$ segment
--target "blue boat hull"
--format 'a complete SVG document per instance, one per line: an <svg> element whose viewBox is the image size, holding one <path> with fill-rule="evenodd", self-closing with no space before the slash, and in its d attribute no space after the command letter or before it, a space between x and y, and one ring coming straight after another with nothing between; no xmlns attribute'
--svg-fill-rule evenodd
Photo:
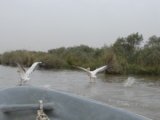
<svg viewBox="0 0 160 120"><path fill-rule="evenodd" d="M51 120L150 120L150 119L119 109L111 107L111 106L98 102L78 96L62 92L43 88L28 86L23 86L21 87L16 87L12 88L4 89L0 91L0 120L36 120L37 112L38 108L39 110L39 105L38 101L43 99L44 107L44 111L48 116Z"/></svg>

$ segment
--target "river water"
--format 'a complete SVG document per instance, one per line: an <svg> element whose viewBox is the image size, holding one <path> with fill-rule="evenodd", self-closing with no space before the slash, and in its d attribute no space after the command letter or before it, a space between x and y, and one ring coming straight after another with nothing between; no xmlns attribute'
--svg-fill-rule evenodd
<svg viewBox="0 0 160 120"><path fill-rule="evenodd" d="M160 120L160 77L150 76L115 76L100 74L98 74L98 77L95 83L90 83L89 80L88 76L83 71L69 70L37 70L31 75L31 79L29 82L30 85L44 87L52 89L60 90L75 94L96 100L102 102L106 103L113 106L117 107L145 116L154 120ZM12 67L0 66L0 88L5 88L12 87L18 84L19 76L17 72L17 68Z"/></svg>

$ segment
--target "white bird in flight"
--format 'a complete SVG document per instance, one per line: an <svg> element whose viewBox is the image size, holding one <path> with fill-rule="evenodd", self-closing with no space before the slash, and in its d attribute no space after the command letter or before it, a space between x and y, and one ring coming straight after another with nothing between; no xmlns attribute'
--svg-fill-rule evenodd
<svg viewBox="0 0 160 120"><path fill-rule="evenodd" d="M128 77L128 78L124 83L124 87L130 87L135 83L135 79L132 77Z"/></svg>
<svg viewBox="0 0 160 120"><path fill-rule="evenodd" d="M31 67L27 70L25 70L25 68L21 65L17 63L18 69L18 71L20 75L20 81L19 85L21 86L22 85L28 81L30 80L30 76L33 71L37 68L38 64L43 63L41 62L36 62L34 63L33 63Z"/></svg>
<svg viewBox="0 0 160 120"><path fill-rule="evenodd" d="M90 68L86 68L88 69L82 67L76 66L78 68L86 72L87 72L87 73L90 78L90 82L92 82L92 78L94 81L94 83L97 77L96 74L105 70L108 68L108 65L106 65L101 67L100 67L92 71L90 71Z"/></svg>

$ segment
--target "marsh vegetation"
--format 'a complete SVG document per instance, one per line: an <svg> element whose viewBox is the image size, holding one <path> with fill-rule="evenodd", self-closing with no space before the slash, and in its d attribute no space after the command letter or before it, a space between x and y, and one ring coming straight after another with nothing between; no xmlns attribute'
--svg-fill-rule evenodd
<svg viewBox="0 0 160 120"><path fill-rule="evenodd" d="M13 66L17 65L14 63L18 62L22 64L27 67L31 65L31 64L36 61L40 61L44 63L41 66L41 68L48 69L74 69L72 66L74 65L86 67L91 67L91 69L94 69L100 66L108 63L112 64L112 68L108 71L106 71L106 73L111 74L139 74L156 75L160 75L160 37L155 36L155 35L150 37L145 44L144 44L142 35L138 33L134 33L132 34L131 34L126 37L120 37L116 40L114 44L110 46L104 46L100 48L94 48L84 45L77 46L71 47L64 47L53 49L48 50L48 52L34 51L20 50L4 52L4 53L0 55L0 64L5 65Z"/></svg>

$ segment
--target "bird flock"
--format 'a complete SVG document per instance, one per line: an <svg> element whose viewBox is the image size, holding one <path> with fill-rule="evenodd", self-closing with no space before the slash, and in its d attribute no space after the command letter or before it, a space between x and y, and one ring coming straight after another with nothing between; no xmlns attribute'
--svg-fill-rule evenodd
<svg viewBox="0 0 160 120"><path fill-rule="evenodd" d="M31 67L26 70L21 64L17 63L16 63L18 67L18 71L16 72L18 72L20 76L20 80L18 84L20 86L22 86L26 84L30 79L30 77L33 72L34 71L35 71L39 64L43 63L41 62L34 62L31 66ZM89 77L90 82L96 82L97 74L97 73L102 72L108 69L110 69L110 66L109 65L106 65L102 66L94 70L90 70L90 68L85 68L78 66L72 66L78 69L82 70L87 73L87 74ZM135 81L136 80L131 77L129 77L124 83L124 87L128 87L132 86L135 82Z"/></svg>
<svg viewBox="0 0 160 120"><path fill-rule="evenodd" d="M18 72L20 76L20 80L18 84L20 86L25 85L30 79L31 72L32 74L34 70L35 71L39 64L43 63L41 62L34 62L31 66L31 67L26 70L21 64L17 63L16 63L18 67L18 71L16 72ZM91 72L90 68L86 68L88 69L78 66L74 66L75 68L85 71L89 77L90 81L91 82L95 82L97 77L97 75L96 77L97 73L107 70L109 68L108 65L104 65L106 66L102 66L92 71Z"/></svg>

